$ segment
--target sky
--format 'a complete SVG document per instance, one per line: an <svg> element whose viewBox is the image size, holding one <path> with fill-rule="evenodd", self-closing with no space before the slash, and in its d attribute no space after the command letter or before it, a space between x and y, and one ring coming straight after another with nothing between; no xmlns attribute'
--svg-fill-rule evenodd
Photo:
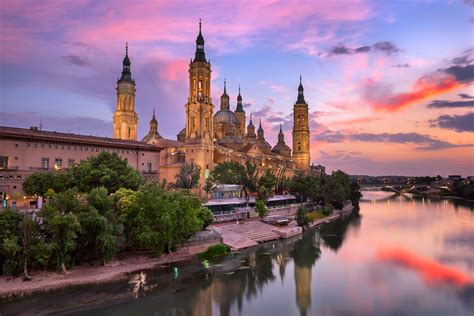
<svg viewBox="0 0 474 316"><path fill-rule="evenodd" d="M161 136L174 139L185 123L184 105L188 96L188 65L194 53L199 21L201 17L206 54L212 65L211 95L217 111L225 78L231 101L231 109L235 108L239 84L247 116L252 112L255 120L261 119L267 141L276 144L279 124L283 126L286 142L291 146L292 110L301 73L311 117L311 162L325 165L328 171L340 169L352 174L385 175L474 175L474 1L422 0L371 1L367 0L335 1L282 1L262 0L240 1L139 1L103 0L42 1L2 0L0 7L0 125L26 127L42 125L43 129L109 137L113 136L112 119L116 104L116 80L120 77L126 41L129 45L132 75L137 85L136 108L139 118L139 139L147 133L152 112L155 107Z"/></svg>

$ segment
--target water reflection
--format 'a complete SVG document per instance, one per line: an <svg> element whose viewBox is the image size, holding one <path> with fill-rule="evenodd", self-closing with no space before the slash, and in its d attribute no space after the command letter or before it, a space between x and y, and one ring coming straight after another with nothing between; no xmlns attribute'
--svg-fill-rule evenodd
<svg viewBox="0 0 474 316"><path fill-rule="evenodd" d="M367 201L361 203L360 215L351 215L307 232L295 238L266 244L217 260L211 260L204 265L200 261L130 275L128 280L91 288L54 292L45 296L38 295L0 309L0 313L17 315L19 311L33 313L63 312L69 303L69 309L88 308L78 315L197 315L331 315L335 314L378 315L394 314L407 315L431 314L436 315L472 315L474 307L474 213L470 205L444 200L433 200L406 195L402 196L372 191L366 195ZM46 309L44 301L51 297L60 298L64 309L54 310L49 304Z"/></svg>

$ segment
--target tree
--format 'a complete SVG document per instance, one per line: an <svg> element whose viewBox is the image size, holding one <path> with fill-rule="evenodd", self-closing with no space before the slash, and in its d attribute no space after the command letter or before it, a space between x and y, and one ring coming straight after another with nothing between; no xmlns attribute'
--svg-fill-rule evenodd
<svg viewBox="0 0 474 316"><path fill-rule="evenodd" d="M299 207L297 211L296 217L295 219L299 226L304 227L308 225L309 223L309 218L306 211L303 207Z"/></svg>
<svg viewBox="0 0 474 316"><path fill-rule="evenodd" d="M261 219L262 221L264 217L267 216L268 212L268 209L267 209L264 201L260 199L257 199L255 203L255 206L257 214L261 217Z"/></svg>
<svg viewBox="0 0 474 316"><path fill-rule="evenodd" d="M125 232L128 239L131 244L139 248L151 250L156 254L161 254L164 250L171 251L177 246L181 244L193 234L202 229L203 223L198 217L198 211L203 207L198 197L179 191L172 192L166 191L162 188L155 185L144 185L136 194L128 213L125 223Z"/></svg>
<svg viewBox="0 0 474 316"><path fill-rule="evenodd" d="M258 194L259 198L266 202L270 196L274 193L275 187L277 180L276 176L269 170L267 170L260 178L258 182Z"/></svg>
<svg viewBox="0 0 474 316"><path fill-rule="evenodd" d="M99 187L105 187L110 194L121 188L136 190L145 182L144 178L135 170L129 166L126 159L122 160L116 153L101 152L98 156L92 157L76 165L69 171L72 176L72 180L80 192L87 193L93 189Z"/></svg>
<svg viewBox="0 0 474 316"><path fill-rule="evenodd" d="M313 174L309 173L302 172L298 172L291 180L289 184L289 192L298 198L302 204L310 202L313 203L320 203L322 199L322 191L319 177Z"/></svg>
<svg viewBox="0 0 474 316"><path fill-rule="evenodd" d="M61 192L73 186L71 177L68 173L38 172L29 176L23 183L23 191L29 195L45 196L49 189L55 192Z"/></svg>
<svg viewBox="0 0 474 316"><path fill-rule="evenodd" d="M187 189L197 188L199 183L201 168L200 166L191 161L190 163L186 162L182 165L179 171L175 176L176 182L176 188Z"/></svg>
<svg viewBox="0 0 474 316"><path fill-rule="evenodd" d="M215 183L224 184L238 184L238 185L242 184L242 175L244 172L244 166L236 162L224 162L218 164L214 169L211 174L213 179Z"/></svg>
<svg viewBox="0 0 474 316"><path fill-rule="evenodd" d="M17 274L20 270L20 265L19 254L21 250L19 243L19 233L18 228L22 218L21 214L18 212L9 208L7 208L0 212L0 265L2 274Z"/></svg>
<svg viewBox="0 0 474 316"><path fill-rule="evenodd" d="M213 223L214 219L214 217L211 211L206 207L202 207L198 209L197 213L197 217L202 221L203 225L203 229L206 229L209 225Z"/></svg>
<svg viewBox="0 0 474 316"><path fill-rule="evenodd" d="M329 176L325 177L325 183L323 188L324 194L325 203L332 205L336 209L340 209L344 206L344 202L348 200L351 196L350 185L350 180L347 174L339 170L334 172Z"/></svg>
<svg viewBox="0 0 474 316"><path fill-rule="evenodd" d="M76 239L81 227L78 218L74 213L77 213L81 207L80 201L76 198L77 191L69 189L56 195L53 200L43 207L39 214L42 221L42 226L47 236L47 241L50 245L52 253L52 257L56 260L56 266L61 269L63 273L67 273L66 264L70 259L71 254L76 248Z"/></svg>
<svg viewBox="0 0 474 316"><path fill-rule="evenodd" d="M243 189L246 199L246 204L248 208L249 197L249 194L257 191L258 181L258 174L257 165L248 160L246 160L245 164L245 168L242 169L241 180L242 189Z"/></svg>
<svg viewBox="0 0 474 316"><path fill-rule="evenodd" d="M80 208L77 216L82 230L78 233L77 246L75 253L76 257L80 260L93 260L98 259L104 264L114 256L117 250L117 242L118 238L123 232L123 226L118 215L113 208L114 204L113 197L108 195L107 191L103 186L92 190L87 196L87 204Z"/></svg>

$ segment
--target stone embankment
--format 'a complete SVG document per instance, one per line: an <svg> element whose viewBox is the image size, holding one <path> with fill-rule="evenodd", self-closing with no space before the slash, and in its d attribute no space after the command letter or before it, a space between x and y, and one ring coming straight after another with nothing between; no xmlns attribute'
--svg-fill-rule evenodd
<svg viewBox="0 0 474 316"><path fill-rule="evenodd" d="M250 218L252 219L242 222L232 222L215 224L210 226L210 229L219 233L222 237L222 242L231 248L231 250L238 250L255 246L261 243L281 238L283 239L292 237L303 233L302 228L298 226L294 220L290 222L287 226L275 226L261 222L258 218ZM344 214L352 212L353 208L352 204L349 202L340 210L335 211L332 215L314 221L309 224L309 227L313 227L318 226L324 223L332 221L340 217Z"/></svg>

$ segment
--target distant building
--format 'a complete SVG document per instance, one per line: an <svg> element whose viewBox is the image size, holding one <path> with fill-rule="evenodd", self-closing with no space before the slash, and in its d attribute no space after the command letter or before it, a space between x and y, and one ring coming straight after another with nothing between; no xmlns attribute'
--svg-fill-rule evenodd
<svg viewBox="0 0 474 316"><path fill-rule="evenodd" d="M159 176L160 155L161 147L130 140L119 140L110 138L44 131L38 129L34 127L27 129L0 126L0 198L11 199L14 194L22 196L22 182L30 175L35 172L58 171L65 171L71 168L74 164L103 152L117 153L121 158L126 158L129 165L146 177L147 179L158 180Z"/></svg>

